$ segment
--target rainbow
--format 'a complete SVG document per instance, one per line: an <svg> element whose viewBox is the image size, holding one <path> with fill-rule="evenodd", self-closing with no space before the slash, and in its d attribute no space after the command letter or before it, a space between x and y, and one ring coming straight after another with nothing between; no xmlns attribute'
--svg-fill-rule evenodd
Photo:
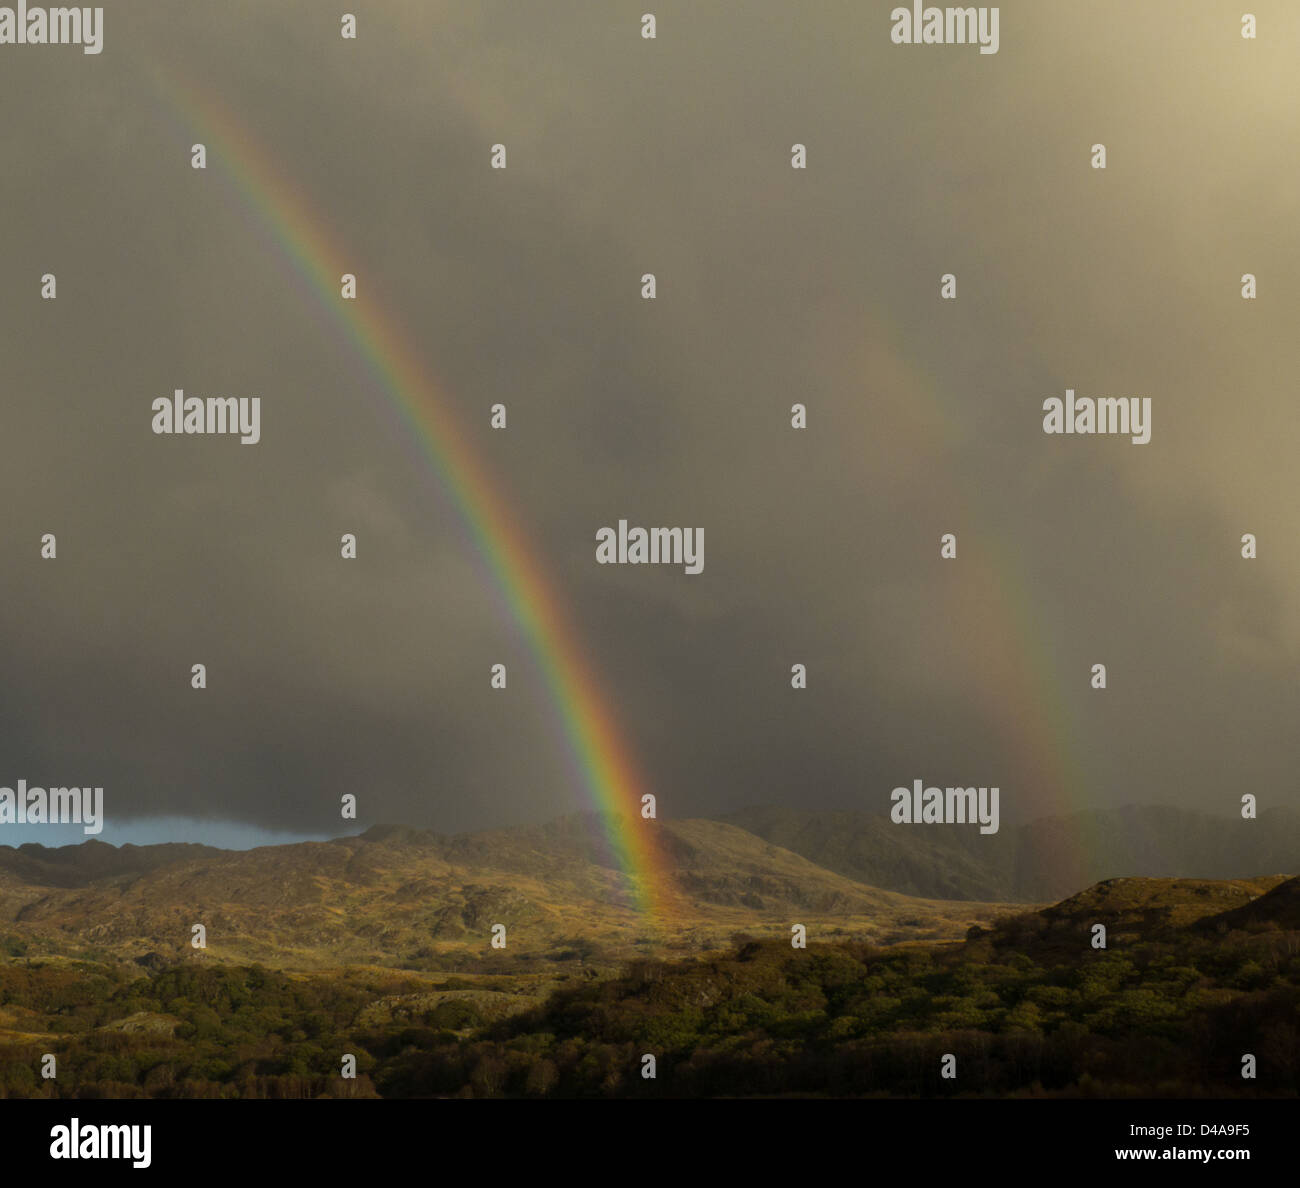
<svg viewBox="0 0 1300 1188"><path fill-rule="evenodd" d="M399 329L400 321L372 295L344 301L340 294L340 278L356 267L329 228L270 155L221 103L155 68L156 83L174 111L179 112L197 141L206 145L209 162L219 161L246 204L332 320L341 329L397 411L425 460L458 512L509 611L526 638L548 688L577 775L601 819L609 846L644 922L653 927L669 908L669 880L652 825L639 815L645 783L576 632L502 488L472 447L420 356Z"/></svg>

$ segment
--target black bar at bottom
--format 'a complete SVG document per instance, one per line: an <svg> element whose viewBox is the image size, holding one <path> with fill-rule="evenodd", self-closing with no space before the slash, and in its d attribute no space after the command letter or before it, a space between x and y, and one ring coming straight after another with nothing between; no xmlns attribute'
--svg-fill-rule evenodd
<svg viewBox="0 0 1300 1188"><path fill-rule="evenodd" d="M602 1172L601 1179L675 1177L690 1167L707 1183L717 1175L731 1184L749 1166L769 1182L779 1164L790 1163L809 1175L829 1159L884 1173L880 1159L893 1154L924 1174L1020 1168L1105 1172L1117 1168L1199 1168L1201 1177L1295 1168L1300 1102L1293 1099L1171 1100L906 1100L598 1101L322 1100L318 1101L12 1100L0 1101L0 1163L6 1173L72 1171L93 1177L111 1167L161 1175L200 1168L220 1173L325 1174L331 1177L384 1174L384 1168L412 1167L459 1178L476 1166L486 1175L569 1166Z"/></svg>

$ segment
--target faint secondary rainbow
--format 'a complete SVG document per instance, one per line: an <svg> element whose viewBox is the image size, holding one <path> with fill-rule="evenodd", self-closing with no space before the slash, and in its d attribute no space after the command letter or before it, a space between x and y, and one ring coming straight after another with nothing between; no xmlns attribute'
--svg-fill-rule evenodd
<svg viewBox="0 0 1300 1188"><path fill-rule="evenodd" d="M889 429L898 452L909 457L930 479L928 502L922 504L931 523L953 525L956 517L980 535L982 547L963 552L961 593L949 591L946 603L949 620L961 624L972 654L966 678L972 687L987 689L984 711L1018 761L1027 820L1037 816L1082 814L1092 807L1086 796L1092 781L1076 739L1076 723L1056 661L1050 632L1013 537L989 529L997 520L990 501L977 490L956 484L952 477L951 456L960 447L967 419L962 404L922 371L903 363L905 370L890 377L895 385L906 383L908 399L880 404L877 417L891 417ZM874 307L871 322L876 338L901 360L908 358L896 324L885 308ZM1082 861L1095 841L1082 832L1069 839L1062 860ZM927 500L925 487L917 499Z"/></svg>
<svg viewBox="0 0 1300 1188"><path fill-rule="evenodd" d="M198 142L205 144L209 163L218 158L246 202L338 327L342 328L386 393L459 513L511 612L527 639L546 682L584 788L601 817L612 854L624 873L637 907L649 924L662 918L672 899L662 854L640 812L644 782L572 624L499 485L478 456L413 346L398 329L400 322L368 291L345 303L340 294L340 278L357 267L306 198L281 171L271 156L219 101L155 69L158 86Z"/></svg>

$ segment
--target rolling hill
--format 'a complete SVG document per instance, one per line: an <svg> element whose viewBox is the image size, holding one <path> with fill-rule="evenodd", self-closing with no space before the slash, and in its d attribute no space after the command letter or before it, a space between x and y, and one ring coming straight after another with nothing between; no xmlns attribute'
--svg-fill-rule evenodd
<svg viewBox="0 0 1300 1188"><path fill-rule="evenodd" d="M407 826L377 826L358 836L237 852L185 844L113 847L96 841L53 849L35 845L0 849L0 942L10 953L70 955L90 953L159 967L194 956L192 926L206 929L205 959L301 969L370 964L419 971L487 969L522 972L542 961L578 961L604 969L637 954L699 951L724 946L737 934L788 941L792 924L804 924L810 941L838 937L878 943L962 939L971 928L1020 914L1016 906L1061 900L1033 926L1051 937L1071 936L1084 919L1104 922L1118 938L1223 915L1227 927L1245 926L1265 911L1296 912L1296 891L1282 885L1300 850L1300 817L1277 809L1252 822L1230 822L1170 808L1143 808L1042 820L987 836L961 826L903 827L863 814L754 809L723 820L660 821L668 877L660 891L666 913L652 926L640 913L593 817L577 815L539 825L450 836ZM506 948L491 946L493 925L505 925Z"/></svg>
<svg viewBox="0 0 1300 1188"><path fill-rule="evenodd" d="M959 939L973 924L988 923L1007 910L999 905L922 899L865 885L727 823L703 820L662 823L672 873L667 915L655 930L642 918L586 818L568 818L548 825L451 837L401 826L380 826L356 837L232 852L191 846L111 847L95 842L52 850L33 845L0 850L0 937L12 952L70 954L90 952L160 965L194 956L192 926L206 929L205 958L304 969L356 964L427 970L477 967L482 962L502 972L545 957L607 964L650 949L688 951L725 944L735 932L789 937L791 924L804 924L810 935L846 935L882 942L910 939ZM493 925L506 927L506 949L491 947Z"/></svg>

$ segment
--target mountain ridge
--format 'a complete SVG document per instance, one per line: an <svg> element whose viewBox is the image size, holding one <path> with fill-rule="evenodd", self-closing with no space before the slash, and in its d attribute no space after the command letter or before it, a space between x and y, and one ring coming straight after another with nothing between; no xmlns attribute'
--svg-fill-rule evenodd
<svg viewBox="0 0 1300 1188"><path fill-rule="evenodd" d="M899 826L883 816L847 811L796 811L777 806L759 806L730 814L724 819L847 877L916 896L1035 903L1057 901L1107 878L1144 877L1224 879L1295 872L1300 863L1300 812L1285 806L1265 810L1257 820L1214 816L1169 805L1127 806L1112 810L1090 810L1063 817L1042 817L986 836L966 825Z"/></svg>
<svg viewBox="0 0 1300 1188"><path fill-rule="evenodd" d="M0 850L0 940L24 951L71 955L92 950L152 964L195 957L190 936L196 923L204 926L207 956L306 968L350 964L391 964L414 969L461 968L487 959L502 968L563 953L617 962L649 946L694 950L725 943L735 932L758 929L788 933L796 922L814 933L838 931L887 943L902 939L959 939L971 927L1009 910L998 904L948 904L860 884L730 824L700 819L659 823L673 875L662 891L664 918L642 918L632 889L609 857L590 819L574 818L519 829L450 836L402 826L377 826L363 835L238 851L183 846L123 847L114 856L106 845ZM491 944L495 926L506 928L506 949L497 952Z"/></svg>

